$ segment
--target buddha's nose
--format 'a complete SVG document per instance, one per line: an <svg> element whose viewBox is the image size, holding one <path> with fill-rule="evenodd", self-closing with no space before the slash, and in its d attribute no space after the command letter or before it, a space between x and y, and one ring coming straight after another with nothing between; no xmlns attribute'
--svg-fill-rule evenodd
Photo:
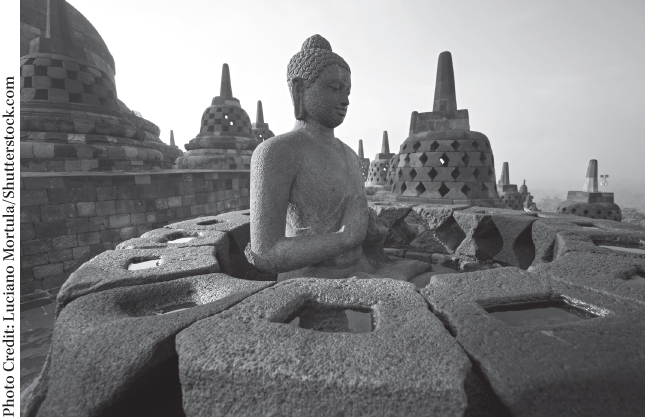
<svg viewBox="0 0 645 417"><path fill-rule="evenodd" d="M349 101L348 94L344 94L341 100L341 106L342 104L345 108L346 107L348 106L350 102Z"/></svg>

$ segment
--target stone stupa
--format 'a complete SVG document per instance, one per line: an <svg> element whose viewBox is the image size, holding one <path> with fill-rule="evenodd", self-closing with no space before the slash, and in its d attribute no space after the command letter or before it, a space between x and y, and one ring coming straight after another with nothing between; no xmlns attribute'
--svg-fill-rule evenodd
<svg viewBox="0 0 645 417"><path fill-rule="evenodd" d="M361 172L365 181L367 180L369 169L370 163L369 159L364 157L364 154L363 143L362 139L359 139L359 143L358 152L359 163L361 167Z"/></svg>
<svg viewBox="0 0 645 417"><path fill-rule="evenodd" d="M502 168L502 173L499 181L498 182L498 194L502 199L506 207L515 210L523 210L523 205L528 193L528 190L525 183L521 186L519 192L517 185L510 183L510 176L509 163L504 161Z"/></svg>
<svg viewBox="0 0 645 417"><path fill-rule="evenodd" d="M141 171L171 168L175 158L181 154L179 150L162 142L159 138L159 127L129 109L117 96L114 59L97 30L80 12L63 0L48 0L42 4L33 4L28 13L21 14L21 109L20 116L21 172L40 172Z"/></svg>
<svg viewBox="0 0 645 417"><path fill-rule="evenodd" d="M212 99L211 105L204 111L201 122L200 133L185 145L187 152L176 160L176 169L219 169L246 170L250 169L250 162L253 151L260 142L252 132L252 125L249 117L237 98L233 97L228 64L224 63L222 70L220 94Z"/></svg>
<svg viewBox="0 0 645 417"><path fill-rule="evenodd" d="M491 207L504 207L496 189L493 153L488 139L484 134L470 130L468 115L468 110L457 110L453 65L450 52L442 52L439 57L433 111L425 113L412 112L410 135L400 147L398 166L392 168L394 176L392 191L398 201L421 202L439 204L466 204Z"/></svg>
<svg viewBox="0 0 645 417"><path fill-rule="evenodd" d="M582 191L569 191L566 200L561 202L558 207L557 212L563 214L569 214L596 219L606 219L610 220L621 221L622 216L620 207L614 203L614 192L598 192L598 161L592 158L589 162L585 183Z"/></svg>
<svg viewBox="0 0 645 417"><path fill-rule="evenodd" d="M389 147L388 132L383 131L382 146L381 152L375 155L375 159L370 164L367 176L366 186L375 186L384 187L387 183L387 175L390 165L390 161L394 154L390 152Z"/></svg>
<svg viewBox="0 0 645 417"><path fill-rule="evenodd" d="M273 132L270 129L268 123L264 123L263 109L261 100L258 100L257 104L256 121L255 123L252 123L252 131L258 141L263 141L271 138L275 136Z"/></svg>

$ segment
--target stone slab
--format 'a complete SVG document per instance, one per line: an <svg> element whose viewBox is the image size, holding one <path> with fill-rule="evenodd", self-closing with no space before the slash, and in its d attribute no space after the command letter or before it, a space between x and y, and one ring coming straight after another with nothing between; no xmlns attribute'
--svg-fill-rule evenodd
<svg viewBox="0 0 645 417"><path fill-rule="evenodd" d="M466 408L466 397L463 387L466 374L470 367L468 359L419 296L412 284L385 279L354 280L303 279L286 281L259 293L221 314L199 322L180 333L176 339L186 416L237 415L414 415L461 416ZM371 306L376 322L374 331L367 333L331 333L293 327L282 322L307 301L336 306Z"/></svg>
<svg viewBox="0 0 645 417"><path fill-rule="evenodd" d="M54 333L46 397L35 416L108 416L170 416L183 415L174 338L179 331L202 319L224 311L249 296L272 285L272 283L243 281L223 274L208 274L166 282L114 289L88 295L71 302L59 315ZM183 304L191 301L195 306L179 311L161 314L166 306Z"/></svg>
<svg viewBox="0 0 645 417"><path fill-rule="evenodd" d="M203 246L204 247L172 249L166 248L105 251L84 264L71 275L63 285L57 297L59 310L71 301L81 296L111 288L145 284L170 280L190 276L220 271L213 247ZM159 266L153 268L137 270L127 270L128 266L133 260L160 258Z"/></svg>
<svg viewBox="0 0 645 417"><path fill-rule="evenodd" d="M645 310L642 305L550 279L544 276L509 267L455 275L436 275L421 293L426 298L435 314L440 317L489 383L495 393L513 416L605 416L610 415L633 416L642 415L645 404L642 388L645 383L645 356L639 348L645 340ZM579 305L583 305L602 317L556 325L510 326L488 314L483 307L526 301L553 299L563 297Z"/></svg>

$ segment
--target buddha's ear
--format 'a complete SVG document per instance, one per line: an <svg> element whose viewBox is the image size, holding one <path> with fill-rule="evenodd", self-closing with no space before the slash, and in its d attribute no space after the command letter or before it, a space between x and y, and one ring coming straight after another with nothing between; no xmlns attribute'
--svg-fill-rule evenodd
<svg viewBox="0 0 645 417"><path fill-rule="evenodd" d="M297 120L304 120L305 116L304 97L304 89L305 91L304 79L300 77L295 77L291 80L292 86L291 91L292 99L294 106L294 115Z"/></svg>

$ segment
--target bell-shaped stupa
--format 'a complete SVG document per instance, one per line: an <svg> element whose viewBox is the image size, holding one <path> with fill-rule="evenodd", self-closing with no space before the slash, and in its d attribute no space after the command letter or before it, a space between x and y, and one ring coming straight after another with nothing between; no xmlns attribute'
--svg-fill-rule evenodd
<svg viewBox="0 0 645 417"><path fill-rule="evenodd" d="M252 124L252 131L258 141L263 141L271 138L275 136L273 132L270 129L268 123L264 123L264 119L262 103L259 99L257 105L256 122Z"/></svg>
<svg viewBox="0 0 645 417"><path fill-rule="evenodd" d="M502 168L502 173L497 185L498 185L498 193L502 200L506 208L517 210L523 210L523 206L528 193L525 181L518 192L517 184L510 184L510 176L509 163L504 161Z"/></svg>
<svg viewBox="0 0 645 417"><path fill-rule="evenodd" d="M21 110L20 114L21 172L134 171L155 170L172 167L175 158L181 154L179 150L162 142L159 138L160 128L127 107L117 96L114 59L97 30L80 12L63 0L47 0L31 4L29 13L21 14Z"/></svg>
<svg viewBox="0 0 645 417"><path fill-rule="evenodd" d="M395 154L390 153L388 135L387 131L383 131L382 146L381 152L375 155L375 159L370 163L367 176L366 186L385 186L387 182L387 175L390 165L391 159Z"/></svg>
<svg viewBox="0 0 645 417"><path fill-rule="evenodd" d="M200 133L185 145L187 152L176 160L176 168L181 169L250 169L250 162L253 151L260 142L253 133L250 119L237 98L233 97L228 64L223 64L221 80L220 95L213 98L210 106L204 111L201 122Z"/></svg>
<svg viewBox="0 0 645 417"><path fill-rule="evenodd" d="M614 192L598 191L598 161L594 159L589 161L586 178L582 191L569 191L566 200L561 202L558 207L557 212L563 214L568 214L597 219L605 219L621 221L622 216L620 207L614 203Z"/></svg>
<svg viewBox="0 0 645 417"><path fill-rule="evenodd" d="M401 146L398 156L398 165L392 168L392 193L396 195L396 200L442 204L466 204L495 207L504 207L496 190L493 153L488 138L482 133L470 131L468 110L457 110L453 65L450 52L442 52L439 57L433 111L425 113L412 112L410 134Z"/></svg>

